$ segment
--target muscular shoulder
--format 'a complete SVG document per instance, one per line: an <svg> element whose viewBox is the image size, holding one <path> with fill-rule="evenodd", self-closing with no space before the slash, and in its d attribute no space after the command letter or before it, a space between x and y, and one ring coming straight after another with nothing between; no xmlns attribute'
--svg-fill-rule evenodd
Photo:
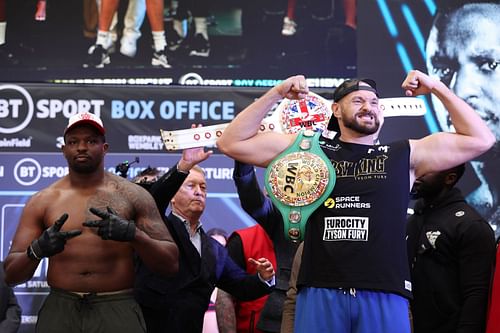
<svg viewBox="0 0 500 333"><path fill-rule="evenodd" d="M49 205L57 200L61 195L62 190L64 189L64 185L67 181L66 176L45 188L37 192L31 196L26 205L36 205L39 207L46 205Z"/></svg>
<svg viewBox="0 0 500 333"><path fill-rule="evenodd" d="M105 185L106 191L113 192L120 195L122 199L134 205L135 203L143 201L147 201L151 199L151 195L144 189L140 186L122 177L115 175L111 173L107 173L105 179Z"/></svg>
<svg viewBox="0 0 500 333"><path fill-rule="evenodd" d="M111 191L117 191L121 194L125 196L136 196L138 192L141 192L142 188L129 180L111 173L106 173L104 183L106 190Z"/></svg>
<svg viewBox="0 0 500 333"><path fill-rule="evenodd" d="M116 211L123 212L127 212L129 218L137 218L137 215L142 216L148 216L156 211L156 204L151 194L140 186L122 177L110 173L106 175L105 184L105 188L109 195L113 203L114 207L121 207Z"/></svg>

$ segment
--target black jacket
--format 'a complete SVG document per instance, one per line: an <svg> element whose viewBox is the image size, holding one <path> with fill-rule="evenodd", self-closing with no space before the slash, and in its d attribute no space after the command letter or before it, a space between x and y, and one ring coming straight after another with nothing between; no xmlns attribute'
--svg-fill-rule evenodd
<svg viewBox="0 0 500 333"><path fill-rule="evenodd" d="M5 274L2 260L0 263L0 333L12 333L17 332L20 326L21 322L21 308L18 303L15 295L12 288L5 283Z"/></svg>
<svg viewBox="0 0 500 333"><path fill-rule="evenodd" d="M269 332L280 332L283 305L286 297L286 292L288 289L293 258L298 247L298 243L294 243L285 238L284 225L281 214L271 201L261 190L253 166L244 163L236 162L233 176L242 208L254 219L261 225L266 232L273 243L277 262L276 275L276 287L267 300L264 308L261 313L257 328ZM244 268L246 261L242 253L235 259Z"/></svg>
<svg viewBox="0 0 500 333"><path fill-rule="evenodd" d="M247 275L229 256L226 248L210 237L201 228L201 256L190 240L189 235L182 221L171 213L164 221L179 249L179 271L175 276L167 278L151 272L144 264L138 262L135 289L136 299L142 308L148 328L148 332L154 331L151 326L158 327L161 322L161 332L198 333L202 331L204 313L207 309L212 291L217 287L243 300L251 300L269 293L273 290L260 280L257 275ZM175 166L153 186L150 191L157 202L160 212L164 212L169 202L186 177L177 171Z"/></svg>
<svg viewBox="0 0 500 333"><path fill-rule="evenodd" d="M466 203L460 191L454 188L437 202L427 206L420 200L416 202L413 216L409 218L407 226L407 245L412 278L413 298L411 305L415 333L452 332L464 332L477 333L484 332L490 280L495 253L494 233L486 221L470 206Z"/></svg>

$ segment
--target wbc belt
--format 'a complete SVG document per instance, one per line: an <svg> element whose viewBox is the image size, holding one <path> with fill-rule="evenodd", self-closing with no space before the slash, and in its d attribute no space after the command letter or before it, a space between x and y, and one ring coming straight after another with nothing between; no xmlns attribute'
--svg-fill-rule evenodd
<svg viewBox="0 0 500 333"><path fill-rule="evenodd" d="M335 171L332 164L319 145L319 137L322 133L309 130L300 132L292 145L271 162L266 171L266 189L272 201L282 214L284 226L285 237L295 242L303 240L306 224L309 217L326 199L333 190L336 180Z"/></svg>
<svg viewBox="0 0 500 333"><path fill-rule="evenodd" d="M332 102L312 92L311 92L303 99L297 100L283 99L272 113L262 121L259 131L272 131L289 134L293 134L305 129L309 129L321 132L326 132L327 125L331 115L331 106ZM228 126L228 123L215 125L171 131L168 131L160 129L162 140L165 146L166 150L177 150L196 147L210 146L214 146L217 140L222 134L223 130ZM379 99L380 109L383 111L384 117L401 116L420 116L425 114L426 110L425 104L423 99L414 97L400 97L398 98L383 98Z"/></svg>

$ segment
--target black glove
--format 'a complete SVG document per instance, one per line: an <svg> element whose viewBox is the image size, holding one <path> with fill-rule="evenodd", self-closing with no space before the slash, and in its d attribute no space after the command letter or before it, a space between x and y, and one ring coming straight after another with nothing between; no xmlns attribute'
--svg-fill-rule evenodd
<svg viewBox="0 0 500 333"><path fill-rule="evenodd" d="M67 240L79 235L83 232L81 230L59 231L68 218L68 214L64 213L52 226L45 230L39 238L33 241L27 250L28 256L33 259L39 260L45 257L49 257L63 251Z"/></svg>
<svg viewBox="0 0 500 333"><path fill-rule="evenodd" d="M107 207L107 212L92 207L88 210L94 214L102 218L102 220L87 221L83 223L84 226L91 227L97 227L97 233L103 240L127 241L131 241L135 238L136 228L135 223L124 219L118 216L116 212L111 207Z"/></svg>

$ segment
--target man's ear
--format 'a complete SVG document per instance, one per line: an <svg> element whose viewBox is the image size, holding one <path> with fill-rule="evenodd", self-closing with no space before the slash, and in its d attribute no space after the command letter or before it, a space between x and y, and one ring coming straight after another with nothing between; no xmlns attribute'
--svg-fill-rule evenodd
<svg viewBox="0 0 500 333"><path fill-rule="evenodd" d="M338 118L340 118L341 114L341 108L339 103L335 102L331 105L332 112L332 116Z"/></svg>
<svg viewBox="0 0 500 333"><path fill-rule="evenodd" d="M103 152L106 154L107 153L109 149L109 145L108 143L104 143L103 146Z"/></svg>
<svg viewBox="0 0 500 333"><path fill-rule="evenodd" d="M446 175L444 180L445 184L449 186L455 184L457 180L457 176L458 176L456 172L451 172L447 174Z"/></svg>

